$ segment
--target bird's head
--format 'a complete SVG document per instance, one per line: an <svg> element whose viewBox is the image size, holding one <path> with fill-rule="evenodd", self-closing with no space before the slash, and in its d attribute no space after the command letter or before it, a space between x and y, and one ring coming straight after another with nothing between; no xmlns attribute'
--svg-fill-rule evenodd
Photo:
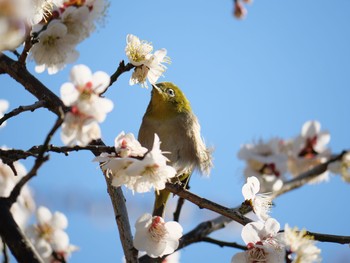
<svg viewBox="0 0 350 263"><path fill-rule="evenodd" d="M152 90L150 106L152 110L152 114L158 117L162 116L167 117L175 116L181 113L191 112L191 107L189 102L181 90L174 84L170 82L164 82L153 85L153 90Z"/></svg>

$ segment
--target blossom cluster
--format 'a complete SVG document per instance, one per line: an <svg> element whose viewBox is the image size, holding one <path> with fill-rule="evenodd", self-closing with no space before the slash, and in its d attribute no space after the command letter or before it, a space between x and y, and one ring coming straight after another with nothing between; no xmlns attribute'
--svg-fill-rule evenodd
<svg viewBox="0 0 350 263"><path fill-rule="evenodd" d="M168 160L160 149L161 143L158 136L155 133L153 147L149 150L140 144L131 133L126 134L122 132L115 138L115 153L109 154L104 152L93 160L100 162L102 169L106 171L110 177L112 175L112 184L116 187L123 185L135 192L142 193L151 191L153 189L157 191L164 189L166 181L167 182L176 175L175 169L167 164Z"/></svg>
<svg viewBox="0 0 350 263"><path fill-rule="evenodd" d="M37 65L35 68L36 72L40 73L47 70L49 74L54 74L63 68L66 64L74 62L79 56L76 46L90 35L96 28L96 22L105 14L106 4L104 0L85 0L81 1L73 0L53 0L51 1L41 1L43 6L48 7L40 9L45 11L36 19L35 19L31 34L35 43L30 50L31 57Z"/></svg>
<svg viewBox="0 0 350 263"><path fill-rule="evenodd" d="M76 248L76 247L70 244L68 234L64 231L68 224L68 220L64 214L57 212L52 215L50 211L45 207L40 207L36 210L35 203L33 196L32 191L28 185L24 185L21 190L16 202L11 207L11 212L15 221L18 225L27 235L30 241L34 246L44 261L48 263L56 262L55 259L62 259L66 260ZM16 172L16 176L12 169L0 159L0 197L8 197L15 186L27 172L24 166L18 161L14 162L13 166ZM37 224L28 225L29 221L35 210L37 215ZM3 243L1 241L0 247L1 251ZM2 149L7 150L3 146Z"/></svg>
<svg viewBox="0 0 350 263"><path fill-rule="evenodd" d="M321 250L315 246L315 243L310 236L306 236L306 231L300 231L296 228L292 229L286 224L284 233L280 233L280 224L276 219L272 218L268 215L271 205L271 200L268 195L259 194L260 188L260 181L255 177L247 177L247 183L242 186L242 193L245 199L245 204L248 203L253 209L254 213L258 216L259 220L255 222L249 223L243 227L241 234L243 240L247 246L247 250L233 256L231 263L243 263L262 262L283 263L287 257L292 263L313 263L322 261L320 255Z"/></svg>
<svg viewBox="0 0 350 263"><path fill-rule="evenodd" d="M110 82L110 78L107 73L100 71L93 73L86 65L77 65L72 68L70 75L71 82L64 83L61 87L61 98L65 105L70 107L70 111L66 113L62 129L61 138L64 144L71 146L76 145L84 146L93 140L101 137L101 131L98 123L104 122L107 113L113 109L113 102L109 99L100 97L100 95L108 86Z"/></svg>
<svg viewBox="0 0 350 263"><path fill-rule="evenodd" d="M147 255L153 258L161 257L165 255L171 254L177 249L179 244L179 240L182 236L183 229L180 224L174 221L165 222L163 218L159 216L152 217L152 215L146 213L139 218L135 224L136 231L134 239L133 244L135 248L141 251L145 251Z"/></svg>
<svg viewBox="0 0 350 263"><path fill-rule="evenodd" d="M166 66L161 63L170 63L170 58L166 56L167 52L165 48L155 51L152 55L153 48L152 44L144 40L140 40L136 35L128 34L126 38L127 45L125 46L125 51L130 63L135 66L135 67L129 82L130 85L139 84L143 87L148 87L147 80L153 85L156 83L160 76L166 71Z"/></svg>
<svg viewBox="0 0 350 263"><path fill-rule="evenodd" d="M37 64L35 68L36 72L40 73L47 70L49 74L54 74L63 68L66 64L74 62L79 56L76 46L90 35L96 29L96 22L100 21L104 16L106 12L107 4L105 0L10 0L5 0L0 2L0 51L7 50L12 50L18 47L24 40L30 29L31 40L32 46L30 50L30 56Z"/></svg>
<svg viewBox="0 0 350 263"><path fill-rule="evenodd" d="M249 263L256 262L283 263L287 257L291 263L312 263L321 262L320 249L315 246L315 241L310 237L306 235L306 231L300 231L296 228L291 229L287 224L285 227L285 231L280 233L280 225L277 220L273 218L269 218L264 222L259 221L250 223L243 227L241 236L247 246L247 250L234 255L231 261L233 263Z"/></svg>
<svg viewBox="0 0 350 263"><path fill-rule="evenodd" d="M65 231L68 225L68 221L66 217L63 213L56 211L53 215L48 208L41 206L37 209L36 218L37 222L27 227L26 232L29 239L45 262L49 263L54 262L66 262L71 253L77 250L76 246L70 244L69 236Z"/></svg>
<svg viewBox="0 0 350 263"><path fill-rule="evenodd" d="M243 145L238 153L238 158L246 161L246 166L244 173L247 178L253 176L257 177L261 185L260 192L269 192L278 191L283 185L287 178L288 173L295 177L319 164L328 160L331 152L327 146L330 140L330 134L325 131L321 131L321 124L317 121L308 121L302 126L301 133L294 138L286 140L275 138L265 142L261 140L254 144L249 144ZM328 170L315 179L311 182L319 182L328 180L329 176Z"/></svg>

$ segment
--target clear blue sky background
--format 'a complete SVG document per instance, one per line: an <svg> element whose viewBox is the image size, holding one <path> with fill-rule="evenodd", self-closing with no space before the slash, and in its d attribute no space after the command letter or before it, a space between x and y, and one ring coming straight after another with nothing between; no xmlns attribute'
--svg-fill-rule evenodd
<svg viewBox="0 0 350 263"><path fill-rule="evenodd" d="M93 71L102 70L112 75L121 59L126 59L124 52L126 35L132 33L153 43L156 50L165 47L173 61L165 75L164 80L173 82L181 87L191 102L193 110L198 115L206 142L215 148L214 157L215 166L209 179L194 174L190 191L229 207L237 206L242 202L241 187L244 182L243 175L244 163L238 160L236 155L241 145L260 138L268 139L276 135L286 139L298 134L304 122L312 119L320 121L323 128L332 133L330 146L334 154L350 147L349 135L350 121L349 113L350 83L350 0L325 1L257 1L248 8L248 17L241 22L232 18L232 1L167 1L161 0L139 1L112 1L104 26L78 47L81 56L77 62L88 65ZM30 183L35 192L37 205L46 205L53 210L59 210L67 214L70 224L68 230L72 243L80 246L80 251L72 255L71 262L120 262L123 255L113 214L104 180L97 164L91 162L93 155L87 153L72 153L70 157L54 154ZM286 223L316 232L344 235L350 235L348 202L350 186L334 175L328 183L304 187L277 199L272 214L282 225ZM102 125L103 139L108 145L113 145L115 136L122 130L136 134L150 97L150 90L128 85L130 73L125 73L105 95L114 101L115 108ZM24 113L20 117L9 120L6 128L0 130L0 144L15 148L27 148L41 143L56 118L44 109L33 113ZM195 244L182 250L181 262L230 262L232 256L237 250L205 244ZM31 104L36 100L14 81L1 74L1 98L9 100L12 109L18 106ZM125 191L132 225L141 214L152 210L153 193L132 196L131 191ZM185 233L189 231L199 223L217 215L186 203L182 219ZM324 262L350 262L350 249L348 245L320 244ZM36 76L58 95L62 83L67 82L70 66L55 76L44 74ZM226 241L241 242L239 225L233 224L225 231L220 231L213 236ZM57 133L54 139L55 144L62 145ZM25 164L29 170L33 160L26 160ZM28 67L33 72L34 64L29 62Z"/></svg>

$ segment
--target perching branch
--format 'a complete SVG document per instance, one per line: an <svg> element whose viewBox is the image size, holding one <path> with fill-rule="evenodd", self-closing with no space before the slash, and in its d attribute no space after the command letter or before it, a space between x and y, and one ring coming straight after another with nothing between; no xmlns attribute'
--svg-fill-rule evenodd
<svg viewBox="0 0 350 263"><path fill-rule="evenodd" d="M205 208L209 210L213 211L219 214L227 217L245 226L248 222L249 223L253 221L239 213L239 211L230 209L230 208L225 207L207 199L198 196L188 191L181 186L181 185L169 183L166 183L166 189L175 194L195 204L201 208Z"/></svg>
<svg viewBox="0 0 350 263"><path fill-rule="evenodd" d="M26 111L30 111L32 112L39 108L44 107L45 105L45 101L41 100L40 100L31 105L25 106L19 106L19 107L15 109L10 112L6 113L1 119L0 117L0 125L5 121L12 117L13 117L21 113Z"/></svg>
<svg viewBox="0 0 350 263"><path fill-rule="evenodd" d="M229 223L233 220L222 215L211 220L203 222L198 225L192 230L183 236L180 241L179 249L200 241L211 233L224 228ZM338 155L334 155L331 159L324 163L316 166L315 167L284 183L284 185L281 190L271 196L274 199L280 195L302 186L304 184L308 182L316 177L326 171L329 164L336 161L341 160L346 151L344 151ZM327 240L333 240L329 237L338 237L340 236L325 235L327 237L321 236L319 240L317 233L313 233L315 234L315 239L321 241L322 243L322 238L330 238ZM241 211L242 206L231 209L234 211ZM246 209L245 214L253 210L251 209ZM345 243L350 243L345 241L347 241L346 237L343 239ZM323 241L326 242L333 242L331 241ZM342 240L341 238L338 240Z"/></svg>

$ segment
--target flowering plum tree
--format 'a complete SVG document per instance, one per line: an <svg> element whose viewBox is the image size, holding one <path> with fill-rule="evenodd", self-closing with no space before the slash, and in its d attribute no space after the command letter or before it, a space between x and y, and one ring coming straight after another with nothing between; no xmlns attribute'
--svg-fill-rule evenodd
<svg viewBox="0 0 350 263"><path fill-rule="evenodd" d="M232 263L279 262L311 263L322 261L321 250L318 246L318 241L345 244L350 243L350 237L311 232L307 230L280 224L277 218L270 217L274 199L288 192L306 185L313 185L330 180L330 174L338 174L346 182L350 182L350 153L345 148L343 152L334 153L329 149L330 133L322 129L319 120L307 120L301 128L300 134L288 139L276 137L268 140L262 139L241 145L237 157L245 163L241 202L237 207L228 207L195 194L189 190L188 185L183 185L176 171L167 157L169 153L162 149L162 139L155 133L153 147L148 149L139 142L133 133L125 133L122 129L116 133L114 146L106 146L103 140L102 124L110 113L118 110L113 99L105 97L105 93L118 81L121 75L130 73L129 86L138 85L144 88L157 85L158 79L164 75L171 61L165 48L154 51L153 44L132 34L126 34L125 55L128 61L122 60L112 76L103 71L94 72L87 65L75 63L79 56L76 46L91 36L108 10L110 4L103 0L1 0L0 8L0 74L14 79L37 100L34 104L11 108L5 93L0 96L0 129L7 129L6 123L22 116L24 112L45 108L50 111L52 118L56 120L40 143L30 142L30 148L23 147L11 148L3 146L0 150L0 223L1 247L3 262L9 262L8 249L18 262L68 262L75 253L85 253L79 250L79 242L72 244L70 239L67 216L60 212L54 212L36 201L29 183L49 161L49 155L88 151L92 153L91 160L99 165L101 178L104 178L113 209L120 239L126 262L179 262L180 250L199 241L232 248ZM139 214L136 222L130 222L128 212L130 208L122 191L129 190L135 195L153 191L158 192L165 189L179 197L172 221L149 213ZM181 224L180 216L184 200L216 213L216 217L200 223L192 229L185 229ZM44 71L51 76L61 72L68 64L70 68L69 82L60 82L60 96L38 79ZM241 238L234 242L227 242L209 237L211 233L226 228L228 223L234 221L242 225ZM234 17L241 19L246 15L245 5L251 1L234 0ZM62 146L54 146L51 139L59 132ZM35 64L35 74L28 71L26 62L31 59ZM21 162L26 159L33 159L33 165L26 169Z"/></svg>

